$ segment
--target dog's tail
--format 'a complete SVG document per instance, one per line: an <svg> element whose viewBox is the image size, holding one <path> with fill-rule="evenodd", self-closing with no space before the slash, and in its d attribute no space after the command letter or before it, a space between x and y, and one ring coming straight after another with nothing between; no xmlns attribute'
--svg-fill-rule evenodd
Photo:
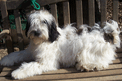
<svg viewBox="0 0 122 81"><path fill-rule="evenodd" d="M108 21L110 22L106 22L106 24L103 29L105 33L105 36L106 34L108 38L107 39L110 40L109 38L111 38L113 42L114 47L117 48L115 47L120 48L120 43L121 41L119 36L120 32L120 30L118 26L118 23L116 21L112 20Z"/></svg>
<svg viewBox="0 0 122 81"><path fill-rule="evenodd" d="M78 28L78 32L76 32L80 35L83 34L87 34L90 30L91 32L91 27L85 24L83 25L82 25Z"/></svg>

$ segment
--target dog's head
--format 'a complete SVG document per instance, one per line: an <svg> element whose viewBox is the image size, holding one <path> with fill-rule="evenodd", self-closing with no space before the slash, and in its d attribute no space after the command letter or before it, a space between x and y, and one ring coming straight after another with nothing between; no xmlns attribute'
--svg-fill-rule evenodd
<svg viewBox="0 0 122 81"><path fill-rule="evenodd" d="M30 39L31 40L36 44L40 43L41 42L48 41L52 42L56 40L58 38L59 32L57 30L57 25L55 19L48 11L44 10L39 10L41 11L36 11L32 12L29 16L28 14L28 20L26 28L26 34Z"/></svg>
<svg viewBox="0 0 122 81"><path fill-rule="evenodd" d="M112 43L115 47L119 48L120 46L120 41L121 43L119 35L120 34L120 30L116 21L110 20L110 21L105 23L105 25L103 29L104 31L104 39L109 42Z"/></svg>

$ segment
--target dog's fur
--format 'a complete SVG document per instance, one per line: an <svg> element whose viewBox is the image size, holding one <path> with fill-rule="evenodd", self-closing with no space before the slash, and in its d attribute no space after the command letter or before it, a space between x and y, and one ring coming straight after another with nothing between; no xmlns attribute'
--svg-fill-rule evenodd
<svg viewBox="0 0 122 81"><path fill-rule="evenodd" d="M42 11L36 11L32 13L28 16L28 20L27 29L26 28L27 35L30 39L30 43L27 49L18 52L14 52L4 57L0 62L1 65L6 66L11 66L15 64L13 63L18 63L27 60L32 62L26 63L24 62L19 68L13 71L11 75L15 79L22 79L31 76L39 74L42 74L42 72L50 71L52 70L56 70L60 68L60 65L63 65L64 67L68 67L76 65L77 70L79 70L83 71L84 69L88 71L95 70L102 70L106 68L108 68L109 64L115 59L115 50L120 47L120 40L119 36L120 30L119 30L117 22L116 22L112 20L111 23L106 22L104 27L102 29L98 24L94 25L96 26L90 27L86 25L82 25L78 30L74 27L71 26L73 25L68 25L64 28L62 29L58 27L54 18L48 11L40 10ZM33 61L30 60L35 60Z"/></svg>

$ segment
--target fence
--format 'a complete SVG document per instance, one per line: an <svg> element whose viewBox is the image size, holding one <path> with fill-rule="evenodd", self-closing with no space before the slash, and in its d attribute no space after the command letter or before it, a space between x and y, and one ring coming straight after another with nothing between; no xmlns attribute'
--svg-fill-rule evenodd
<svg viewBox="0 0 122 81"><path fill-rule="evenodd" d="M95 22L99 21L103 22L107 20L107 14L106 16L107 10L107 0L36 0L40 5L42 10L43 9L44 9L46 4L47 6L48 4L49 10L53 15L56 19L56 20L59 24L59 26L66 25L73 22L76 22L77 26L77 27L82 24L90 24L88 25L93 26ZM29 11L33 10L33 7L30 7L30 0L1 0L0 3L0 9L2 17L3 23L3 30L8 29L10 33L6 35L1 36L0 37L1 39L4 36L5 36L5 40L6 46L8 50L8 54L9 53L14 51L14 42L16 41L20 50L23 50L25 45L25 42L28 42L28 40L25 35L24 32L21 27L22 26L21 22L20 13L20 9L23 9L27 12L24 14L28 14ZM113 20L118 21L118 12L119 0L113 0ZM15 21L16 29L10 29L10 26L8 12L9 10L13 10L14 12ZM101 25L101 27L103 27L102 24ZM98 15L97 13L98 11ZM101 4L98 4L99 3ZM98 5L100 6L97 6Z"/></svg>

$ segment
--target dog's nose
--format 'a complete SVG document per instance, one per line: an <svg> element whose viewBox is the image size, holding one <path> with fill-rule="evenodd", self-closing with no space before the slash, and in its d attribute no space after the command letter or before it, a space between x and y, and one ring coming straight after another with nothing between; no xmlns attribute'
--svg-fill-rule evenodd
<svg viewBox="0 0 122 81"><path fill-rule="evenodd" d="M42 33L39 31L32 31L31 33L35 36L38 36Z"/></svg>
<svg viewBox="0 0 122 81"><path fill-rule="evenodd" d="M37 36L41 35L40 34L40 32L36 31L34 31L34 35Z"/></svg>

